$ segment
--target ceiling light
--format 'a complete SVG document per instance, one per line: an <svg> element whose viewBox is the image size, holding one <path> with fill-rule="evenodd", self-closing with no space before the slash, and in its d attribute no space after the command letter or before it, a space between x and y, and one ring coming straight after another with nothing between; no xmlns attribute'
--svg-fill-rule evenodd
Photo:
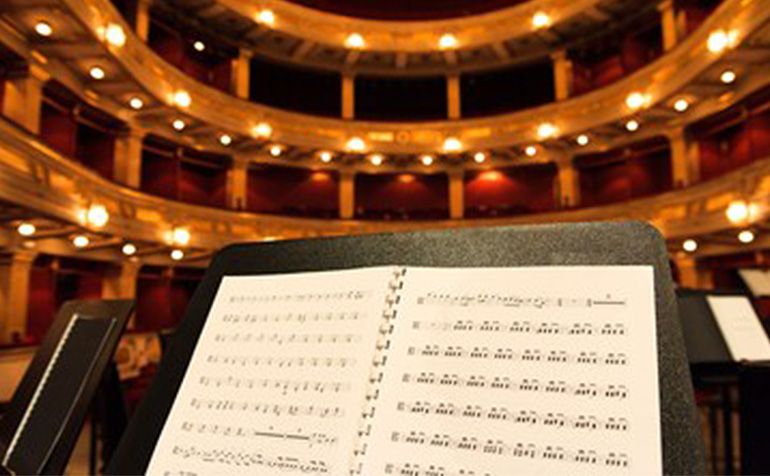
<svg viewBox="0 0 770 476"><path fill-rule="evenodd" d="M95 227L102 227L108 222L109 218L109 214L106 209L103 205L92 205L88 210L86 214L86 222L91 225Z"/></svg>
<svg viewBox="0 0 770 476"><path fill-rule="evenodd" d="M630 108L635 110L641 108L647 104L650 97L638 92L635 92L628 95L626 99L626 105Z"/></svg>
<svg viewBox="0 0 770 476"><path fill-rule="evenodd" d="M279 145L274 145L270 147L269 152L273 157L278 157L282 154L283 150L283 148Z"/></svg>
<svg viewBox="0 0 770 476"><path fill-rule="evenodd" d="M330 152L326 151L319 153L320 160L325 163L329 163L331 162L333 158L333 154Z"/></svg>
<svg viewBox="0 0 770 476"><path fill-rule="evenodd" d="M83 248L89 245L90 241L88 237L84 235L77 235L73 238L72 242L75 247L79 248Z"/></svg>
<svg viewBox="0 0 770 476"><path fill-rule="evenodd" d="M741 243L748 244L754 241L755 237L755 233L750 230L744 230L739 233L738 238Z"/></svg>
<svg viewBox="0 0 770 476"><path fill-rule="evenodd" d="M476 152L478 153L474 154L474 160L475 162L480 164L484 162L486 160L486 156L484 152Z"/></svg>
<svg viewBox="0 0 770 476"><path fill-rule="evenodd" d="M193 43L193 47L196 51L201 52L205 50L206 48L206 44L201 41L196 41Z"/></svg>
<svg viewBox="0 0 770 476"><path fill-rule="evenodd" d="M375 154L369 157L369 159L372 165L377 166L381 165L384 161L384 157L380 154Z"/></svg>
<svg viewBox="0 0 770 476"><path fill-rule="evenodd" d="M366 144L361 138L357 137L352 137L354 138L349 139L346 145L347 149L354 152L363 152L366 148Z"/></svg>
<svg viewBox="0 0 770 476"><path fill-rule="evenodd" d="M527 146L525 150L525 154L530 157L532 157L536 155L537 153L537 148L533 146Z"/></svg>
<svg viewBox="0 0 770 476"><path fill-rule="evenodd" d="M184 257L184 252L180 249L175 249L171 251L170 255L171 259L175 261L179 261L183 259Z"/></svg>
<svg viewBox="0 0 770 476"><path fill-rule="evenodd" d="M174 228L171 234L172 242L179 245L184 246L188 244L191 238L190 232L184 228Z"/></svg>
<svg viewBox="0 0 770 476"><path fill-rule="evenodd" d="M539 138L544 139L551 138L557 134L558 130L553 124L549 123L544 123L539 126L537 132Z"/></svg>
<svg viewBox="0 0 770 476"><path fill-rule="evenodd" d="M364 48L365 44L365 40L360 34L356 33L352 33L346 38L345 42L345 46L352 49L360 49Z"/></svg>
<svg viewBox="0 0 770 476"><path fill-rule="evenodd" d="M131 256L135 254L137 250L136 246L131 243L127 243L123 245L122 249L122 253L127 256Z"/></svg>
<svg viewBox="0 0 770 476"><path fill-rule="evenodd" d="M688 252L692 252L696 251L698 247L698 242L693 239L688 239L684 241L682 246L684 250Z"/></svg>
<svg viewBox="0 0 770 476"><path fill-rule="evenodd" d="M274 13L270 10L265 9L260 11L256 16L256 22L266 25L271 26L275 23L275 17Z"/></svg>
<svg viewBox="0 0 770 476"><path fill-rule="evenodd" d="M121 26L113 23L108 25L104 31L104 38L109 44L113 46L120 47L124 45L126 41L126 36Z"/></svg>
<svg viewBox="0 0 770 476"><path fill-rule="evenodd" d="M729 47L733 46L737 38L737 31L734 30L728 31L721 29L711 33L707 41L707 48L713 53L720 53Z"/></svg>
<svg viewBox="0 0 770 476"><path fill-rule="evenodd" d="M581 135L580 135L576 138L576 142L581 146L586 146L590 141L590 139L587 135L583 134Z"/></svg>
<svg viewBox="0 0 770 476"><path fill-rule="evenodd" d="M188 92L182 90L175 93L174 92L173 101L175 105L185 108L191 106L191 97Z"/></svg>
<svg viewBox="0 0 770 476"><path fill-rule="evenodd" d="M538 28L544 28L549 26L551 22L550 17L546 13L542 12L537 12L532 18L532 23L533 27Z"/></svg>
<svg viewBox="0 0 770 476"><path fill-rule="evenodd" d="M674 104L674 109L679 112L685 112L689 107L689 103L686 98L682 98L677 100Z"/></svg>
<svg viewBox="0 0 770 476"><path fill-rule="evenodd" d="M181 119L177 119L173 121L172 126L175 130L180 131L182 131L186 126L185 122Z"/></svg>
<svg viewBox="0 0 770 476"><path fill-rule="evenodd" d="M232 137L226 134L224 134L219 137L219 142L224 146L229 146L232 142Z"/></svg>
<svg viewBox="0 0 770 476"><path fill-rule="evenodd" d="M142 99L138 97L134 97L130 99L129 103L130 107L136 110L137 110L141 109L144 105L144 103Z"/></svg>
<svg viewBox="0 0 770 476"><path fill-rule="evenodd" d="M432 165L434 161L434 157L430 155L423 155L421 158L421 163L422 161L423 165L428 166Z"/></svg>
<svg viewBox="0 0 770 476"><path fill-rule="evenodd" d="M728 219L731 223L737 223L742 222L748 219L750 215L749 206L745 201L739 200L730 203L726 211L726 215Z"/></svg>
<svg viewBox="0 0 770 476"><path fill-rule="evenodd" d="M258 138L269 138L272 134L273 130L271 125L263 122L258 124L254 127L252 131L254 136Z"/></svg>
<svg viewBox="0 0 770 476"><path fill-rule="evenodd" d="M736 73L732 70L727 69L729 70L726 70L721 74L720 79L724 84L729 84L733 83L736 79L737 77Z"/></svg>
<svg viewBox="0 0 770 476"><path fill-rule="evenodd" d="M17 228L17 232L22 236L28 237L33 235L36 231L35 225L31 223L26 222L20 224Z"/></svg>
<svg viewBox="0 0 770 476"><path fill-rule="evenodd" d="M444 141L443 148L445 152L457 152L461 151L462 147L462 142L458 139L454 137L449 137Z"/></svg>
<svg viewBox="0 0 770 476"><path fill-rule="evenodd" d="M439 41L439 47L442 49L453 49L457 47L458 43L457 39L453 34L446 34L442 35Z"/></svg>
<svg viewBox="0 0 770 476"><path fill-rule="evenodd" d="M53 30L50 24L44 21L39 21L35 26L35 30L38 35L45 37L52 36Z"/></svg>
<svg viewBox="0 0 770 476"><path fill-rule="evenodd" d="M92 78L96 80L100 80L104 78L105 76L105 72L102 68L98 66L95 66L90 69L89 74Z"/></svg>
<svg viewBox="0 0 770 476"><path fill-rule="evenodd" d="M640 123L636 120L633 119L628 121L625 125L626 129L630 132L634 132L638 130L640 127Z"/></svg>

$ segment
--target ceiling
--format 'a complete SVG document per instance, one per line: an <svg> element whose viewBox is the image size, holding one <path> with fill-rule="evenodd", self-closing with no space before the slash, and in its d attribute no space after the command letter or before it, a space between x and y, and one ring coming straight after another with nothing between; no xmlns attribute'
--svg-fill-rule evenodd
<svg viewBox="0 0 770 476"><path fill-rule="evenodd" d="M367 0L288 0L294 3L326 12L364 19L409 21L439 20L481 14L523 3L529 0L392 0L385 1Z"/></svg>

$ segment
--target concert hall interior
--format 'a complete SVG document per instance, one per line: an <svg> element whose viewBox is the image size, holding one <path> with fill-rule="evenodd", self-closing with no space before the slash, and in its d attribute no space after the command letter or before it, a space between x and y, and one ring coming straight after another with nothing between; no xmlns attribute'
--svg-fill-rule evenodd
<svg viewBox="0 0 770 476"><path fill-rule="evenodd" d="M136 308L115 351L121 410L90 410L66 474L101 473L121 432L155 377L164 350L214 255L227 245L382 233L525 225L636 220L648 223L664 237L672 277L678 291L748 296L765 332L770 328L770 0L1 0L0 5L0 416L64 302L75 299L135 299ZM761 446L770 455L766 435L753 434L743 426L749 411L770 415L770 410L743 397L739 370L717 375L694 365L691 371L708 473L741 474Z"/></svg>

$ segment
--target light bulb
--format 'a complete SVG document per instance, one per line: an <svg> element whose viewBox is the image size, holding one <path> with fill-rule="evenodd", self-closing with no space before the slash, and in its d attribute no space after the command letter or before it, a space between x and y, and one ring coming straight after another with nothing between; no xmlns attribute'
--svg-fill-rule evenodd
<svg viewBox="0 0 770 476"><path fill-rule="evenodd" d="M630 108L635 110L639 109L645 105L648 101L648 97L643 94L638 92L635 92L628 95L626 99L626 105Z"/></svg>
<svg viewBox="0 0 770 476"><path fill-rule="evenodd" d="M122 253L127 256L131 256L135 254L137 250L136 246L131 243L127 243L123 245L122 249Z"/></svg>
<svg viewBox="0 0 770 476"><path fill-rule="evenodd" d="M232 142L232 137L226 134L224 134L219 137L219 142L224 146L229 146Z"/></svg>
<svg viewBox="0 0 770 476"><path fill-rule="evenodd" d="M96 80L100 80L104 78L105 76L105 72L102 68L98 66L95 66L90 69L89 74L92 78Z"/></svg>
<svg viewBox="0 0 770 476"><path fill-rule="evenodd" d="M693 239L688 239L683 242L683 249L688 252L692 252L696 251L698 247L698 242Z"/></svg>
<svg viewBox="0 0 770 476"><path fill-rule="evenodd" d="M729 84L733 83L736 79L737 77L736 73L732 70L726 70L721 74L720 79L724 84Z"/></svg>
<svg viewBox="0 0 770 476"><path fill-rule="evenodd" d="M45 37L52 36L53 30L50 24L44 21L39 21L35 26L35 30L38 35Z"/></svg>
<svg viewBox="0 0 770 476"><path fill-rule="evenodd" d="M360 34L356 33L352 33L346 38L345 42L345 46L352 49L360 49L364 48L365 44L365 40Z"/></svg>
<svg viewBox="0 0 770 476"><path fill-rule="evenodd" d="M346 145L347 149L353 152L363 152L366 148L366 144L361 138L357 137L352 137L354 138L349 139Z"/></svg>
<svg viewBox="0 0 770 476"><path fill-rule="evenodd" d="M140 110L144 105L144 103L142 99L138 97L134 97L130 99L129 103L130 107L136 110Z"/></svg>
<svg viewBox="0 0 770 476"><path fill-rule="evenodd" d="M439 41L439 47L442 49L452 49L457 47L458 43L457 39L453 34L446 34L442 35Z"/></svg>
<svg viewBox="0 0 770 476"><path fill-rule="evenodd" d="M430 155L423 155L421 158L421 163L422 161L423 165L428 166L432 165L434 161L434 157Z"/></svg>
<svg viewBox="0 0 770 476"><path fill-rule="evenodd" d="M274 13L270 10L265 9L260 11L256 16L256 20L257 22L268 26L272 26L275 22L275 17Z"/></svg>
<svg viewBox="0 0 770 476"><path fill-rule="evenodd" d="M174 129L178 131L182 131L186 126L185 122L181 119L177 119L173 121L172 125Z"/></svg>
<svg viewBox="0 0 770 476"><path fill-rule="evenodd" d="M480 164L484 162L486 160L486 156L484 152L476 152L478 153L474 154L474 160L475 162Z"/></svg>
<svg viewBox="0 0 770 476"><path fill-rule="evenodd" d="M172 242L182 246L186 246L189 242L191 238L190 232L184 228L174 228L172 232Z"/></svg>
<svg viewBox="0 0 770 476"><path fill-rule="evenodd" d="M544 123L538 126L537 134L540 139L545 139L550 138L556 135L558 131L554 125L550 123Z"/></svg>
<svg viewBox="0 0 770 476"><path fill-rule="evenodd" d="M88 237L84 235L78 235L74 237L72 241L74 246L78 248L83 248L89 245L90 241Z"/></svg>
<svg viewBox="0 0 770 476"><path fill-rule="evenodd" d="M682 98L677 100L674 104L674 109L679 112L685 112L689 107L689 103L686 99Z"/></svg>
<svg viewBox="0 0 770 476"><path fill-rule="evenodd" d="M726 215L728 219L731 223L737 223L742 222L748 219L750 214L748 205L745 201L739 200L730 203L726 211Z"/></svg>
<svg viewBox="0 0 770 476"><path fill-rule="evenodd" d="M173 101L177 106L185 108L191 106L191 97L188 92L181 90L175 93L173 97Z"/></svg>
<svg viewBox="0 0 770 476"><path fill-rule="evenodd" d="M107 26L104 31L104 37L107 42L111 45L116 47L120 47L124 45L126 41L126 36L121 26L113 23Z"/></svg>
<svg viewBox="0 0 770 476"><path fill-rule="evenodd" d="M252 131L254 136L258 138L267 138L271 136L273 131L272 126L267 123L259 123L254 127Z"/></svg>
<svg viewBox="0 0 770 476"><path fill-rule="evenodd" d="M525 154L530 157L532 157L536 155L537 153L537 148L533 146L527 146L525 150Z"/></svg>
<svg viewBox="0 0 770 476"><path fill-rule="evenodd" d="M459 152L462 148L462 142L457 138L453 137L449 137L444 141L443 148L444 152Z"/></svg>
<svg viewBox="0 0 770 476"><path fill-rule="evenodd" d="M383 162L384 158L382 155L378 154L373 154L369 159L372 165L377 166L381 165Z"/></svg>
<svg viewBox="0 0 770 476"><path fill-rule="evenodd" d="M180 249L175 249L171 251L170 255L171 259L175 261L179 261L183 259L185 255L183 251Z"/></svg>
<svg viewBox="0 0 770 476"><path fill-rule="evenodd" d="M327 163L331 162L333 158L333 154L331 152L325 151L319 154L320 159L322 162Z"/></svg>
<svg viewBox="0 0 770 476"><path fill-rule="evenodd" d="M734 44L737 37L737 31L733 30L729 31L721 30L721 29L711 33L707 41L707 48L713 53L720 53Z"/></svg>
<svg viewBox="0 0 770 476"><path fill-rule="evenodd" d="M102 227L108 222L109 218L109 214L106 209L103 205L92 205L88 210L86 214L86 219L87 223L93 226L98 227Z"/></svg>
<svg viewBox="0 0 770 476"><path fill-rule="evenodd" d="M532 23L533 27L538 28L543 28L549 26L551 22L550 17L546 13L542 12L537 12L532 18Z"/></svg>
<svg viewBox="0 0 770 476"><path fill-rule="evenodd" d="M277 145L274 145L270 147L269 152L273 157L278 157L282 154L283 150L281 146Z"/></svg>
<svg viewBox="0 0 770 476"><path fill-rule="evenodd" d="M640 127L640 123L636 120L630 120L626 123L625 127L629 132L633 132L637 131Z"/></svg>
<svg viewBox="0 0 770 476"><path fill-rule="evenodd" d="M576 142L581 146L585 146L586 145L590 142L590 138L587 135L584 134L580 135L576 138Z"/></svg>
<svg viewBox="0 0 770 476"><path fill-rule="evenodd" d="M205 50L206 48L206 44L201 41L196 41L193 43L193 47L196 51L201 52Z"/></svg>
<svg viewBox="0 0 770 476"><path fill-rule="evenodd" d="M26 222L20 224L17 228L17 232L22 236L28 237L33 235L36 231L35 225L31 223Z"/></svg>
<svg viewBox="0 0 770 476"><path fill-rule="evenodd" d="M741 243L748 244L754 241L755 237L755 234L750 230L744 230L739 233L738 238Z"/></svg>

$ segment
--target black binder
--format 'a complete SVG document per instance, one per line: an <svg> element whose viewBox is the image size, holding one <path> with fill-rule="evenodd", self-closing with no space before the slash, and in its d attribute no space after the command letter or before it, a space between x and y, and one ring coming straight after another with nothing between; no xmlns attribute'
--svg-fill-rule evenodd
<svg viewBox="0 0 770 476"><path fill-rule="evenodd" d="M145 471L185 373L222 277L228 275L251 275L330 270L385 265L448 267L478 267L572 265L654 265L660 386L662 445L665 474L705 474L705 468L689 373L664 241L653 227L639 223L595 224L473 228L441 231L415 232L235 245L225 248L216 255L189 305L185 316L146 396L131 422L107 470L107 474L141 474Z"/></svg>

